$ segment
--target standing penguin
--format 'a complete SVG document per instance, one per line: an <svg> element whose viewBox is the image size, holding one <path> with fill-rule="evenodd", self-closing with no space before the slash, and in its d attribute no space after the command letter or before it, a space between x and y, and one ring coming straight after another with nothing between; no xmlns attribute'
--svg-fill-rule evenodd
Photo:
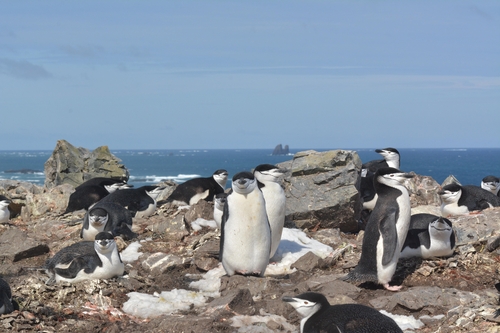
<svg viewBox="0 0 500 333"><path fill-rule="evenodd" d="M213 216L214 214L214 219L219 229L221 228L221 224L224 207L225 203L226 203L227 197L228 194L224 192L225 193L220 193L215 195L214 198L214 209Z"/></svg>
<svg viewBox="0 0 500 333"><path fill-rule="evenodd" d="M156 199L165 187L153 185L154 186L143 186L138 188L116 191L101 199L101 202L111 202L119 204L128 209L132 217L149 217L155 212L157 203Z"/></svg>
<svg viewBox="0 0 500 333"><path fill-rule="evenodd" d="M94 241L82 241L69 246L62 249L51 258L46 261L44 268L50 278L47 284L64 281L71 283L75 283L83 280L94 279L108 279L114 277L123 275L124 271L124 265L122 261L115 241L112 235L107 232L102 232L97 234Z"/></svg>
<svg viewBox="0 0 500 333"><path fill-rule="evenodd" d="M448 257L453 255L455 244L455 234L453 230L451 221L445 218L431 214L418 214L412 215L408 232L400 256L401 258L412 257L430 258L431 257Z"/></svg>
<svg viewBox="0 0 500 333"><path fill-rule="evenodd" d="M483 178L481 184L481 188L482 188L498 196L500 196L500 180L497 176L490 175Z"/></svg>
<svg viewBox="0 0 500 333"><path fill-rule="evenodd" d="M137 237L136 233L132 232L132 218L130 212L125 208L117 203L109 202L99 202L92 206L86 214L85 214L80 237L87 241L94 241L97 234L104 231L109 232L114 236L122 236L126 241Z"/></svg>
<svg viewBox="0 0 500 333"><path fill-rule="evenodd" d="M67 207L63 214L64 214L83 209L88 210L90 206L91 206L103 198L117 190L126 189L132 187L121 180L110 178L98 177L88 180L75 188L75 191L70 196Z"/></svg>
<svg viewBox="0 0 500 333"><path fill-rule="evenodd" d="M203 199L207 201L212 201L215 195L224 192L228 176L228 172L224 169L220 169L215 171L211 177L203 178L194 178L178 185L165 201L167 202L171 202L179 206L196 204L199 200Z"/></svg>
<svg viewBox="0 0 500 333"><path fill-rule="evenodd" d="M453 183L443 187L441 191L438 192L442 202L441 207L441 212L442 216L459 215L467 215L474 211L480 211L488 208L500 206L500 198L492 193L478 186L470 185L461 186L457 184Z"/></svg>
<svg viewBox="0 0 500 333"><path fill-rule="evenodd" d="M265 206L271 230L272 239L270 257L273 257L280 243L285 220L285 211L286 197L283 189L280 183L280 177L285 173L275 166L270 164L261 164L255 168L254 175L258 182L258 185L263 194L265 201Z"/></svg>
<svg viewBox="0 0 500 333"><path fill-rule="evenodd" d="M9 221L10 217L10 212L8 208L8 207L11 202L8 198L2 195L0 195L0 223L6 223Z"/></svg>
<svg viewBox="0 0 500 333"><path fill-rule="evenodd" d="M357 304L346 304L330 305L328 301L324 295L312 292L307 292L294 297L283 297L282 300L292 305L295 309L303 318L300 323L300 333L318 333L322 332L327 333L401 333L403 332L393 319L368 306Z"/></svg>
<svg viewBox="0 0 500 333"><path fill-rule="evenodd" d="M401 286L388 286L395 272L397 263L409 228L411 207L409 194L404 185L405 180L414 176L394 168L381 168L375 173L374 182L376 192L378 196L377 202L368 220L363 240L361 257L356 268L347 275L346 280L365 282L370 281L381 284L387 289L393 291L401 290Z"/></svg>
<svg viewBox="0 0 500 333"><path fill-rule="evenodd" d="M231 276L235 274L261 276L264 275L268 263L271 246L271 232L265 206L265 201L263 196L252 173L248 172L240 172L235 175L232 180L232 191L227 197L222 218L219 259L222 263L227 275Z"/></svg>
<svg viewBox="0 0 500 333"><path fill-rule="evenodd" d="M4 279L0 278L0 315L5 314L11 313L14 309L14 303L12 302L12 298L11 289L7 282Z"/></svg>
<svg viewBox="0 0 500 333"><path fill-rule="evenodd" d="M385 158L382 160L374 160L364 163L362 167L360 185L360 192L363 209L372 210L375 206L377 199L377 195L373 183L374 175L377 170L381 168L392 167L390 168L400 169L400 154L398 150L394 148L387 148L383 149L377 149L374 151L380 154Z"/></svg>

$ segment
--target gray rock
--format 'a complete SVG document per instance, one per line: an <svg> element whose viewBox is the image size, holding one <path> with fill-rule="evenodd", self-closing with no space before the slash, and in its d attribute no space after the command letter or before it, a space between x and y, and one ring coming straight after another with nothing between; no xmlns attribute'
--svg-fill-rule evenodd
<svg viewBox="0 0 500 333"><path fill-rule="evenodd" d="M175 255L171 255L161 252L150 254L151 255L146 255L145 254L146 258L142 257L141 259L142 263L142 267L146 270L154 274L162 274L164 273L174 266L183 265L186 263L186 259Z"/></svg>
<svg viewBox="0 0 500 333"><path fill-rule="evenodd" d="M44 243L42 243L31 238L24 232L16 228L9 228L0 235L0 262L16 262L25 259L45 254L49 252L49 247Z"/></svg>
<svg viewBox="0 0 500 333"><path fill-rule="evenodd" d="M321 265L322 261L323 260L312 252L307 252L306 254L299 258L296 262L291 265L291 268L295 268L299 270L309 272Z"/></svg>
<svg viewBox="0 0 500 333"><path fill-rule="evenodd" d="M285 177L285 191L287 199L286 206L286 219L294 221L298 228L338 228L342 231L347 232L358 231L358 222L361 206L358 190L359 186L359 175L361 167L361 161L355 151L334 150L324 152L308 151L300 152L295 155L291 163L281 163L280 167L289 167L290 171Z"/></svg>
<svg viewBox="0 0 500 333"><path fill-rule="evenodd" d="M224 296L216 299L209 303L209 307L217 308L221 308L228 309L242 315L252 315L256 313L255 304L253 300L250 291L245 288L231 291Z"/></svg>
<svg viewBox="0 0 500 333"><path fill-rule="evenodd" d="M65 140L59 140L51 156L46 162L44 167L45 177L45 186L49 188L66 183L76 187L85 181L97 177L106 177L119 179L127 181L129 177L128 171L118 158L111 154L107 146L102 146L97 148L92 152L87 149L81 147L77 148L73 146Z"/></svg>

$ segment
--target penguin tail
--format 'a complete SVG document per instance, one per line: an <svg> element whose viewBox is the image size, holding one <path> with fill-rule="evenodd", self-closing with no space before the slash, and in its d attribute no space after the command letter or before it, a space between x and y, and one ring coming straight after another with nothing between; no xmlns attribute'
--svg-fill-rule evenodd
<svg viewBox="0 0 500 333"><path fill-rule="evenodd" d="M378 279L376 275L372 274L364 273L360 273L355 269L351 271L347 274L347 275L340 279L344 281L361 282L378 282Z"/></svg>
<svg viewBox="0 0 500 333"><path fill-rule="evenodd" d="M497 309L494 313L494 318L495 318L499 316L500 316L500 309Z"/></svg>

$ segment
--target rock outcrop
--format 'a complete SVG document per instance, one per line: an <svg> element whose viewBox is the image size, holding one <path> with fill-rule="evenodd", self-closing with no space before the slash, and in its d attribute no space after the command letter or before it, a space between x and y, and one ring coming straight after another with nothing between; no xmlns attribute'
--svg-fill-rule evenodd
<svg viewBox="0 0 500 333"><path fill-rule="evenodd" d="M92 152L85 148L79 147L75 147L64 140L59 140L51 156L44 165L45 178L45 187L50 188L63 184L69 184L75 187L92 178L99 177L105 177L114 178L127 181L129 177L129 172L119 159L112 154L107 146L102 146L97 148Z"/></svg>
<svg viewBox="0 0 500 333"><path fill-rule="evenodd" d="M283 148L282 144L278 144L274 149L272 154L273 156L280 155L288 155L289 153L289 146L287 145L286 144Z"/></svg>
<svg viewBox="0 0 500 333"><path fill-rule="evenodd" d="M310 150L297 153L291 162L282 162L279 166L290 170L284 178L287 199L286 206L286 219L293 221L298 228L338 228L344 232L353 232L358 231L358 221L361 209L361 204L358 191L360 178L361 161L356 151L338 150L319 152Z"/></svg>

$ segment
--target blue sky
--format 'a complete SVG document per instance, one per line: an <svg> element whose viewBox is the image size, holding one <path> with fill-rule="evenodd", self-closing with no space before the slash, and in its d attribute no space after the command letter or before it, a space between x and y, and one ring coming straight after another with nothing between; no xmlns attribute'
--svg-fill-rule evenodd
<svg viewBox="0 0 500 333"><path fill-rule="evenodd" d="M0 108L2 115L0 150L53 149L59 138L89 150L106 144L112 149L271 148L280 143L296 148L437 148L500 147L500 1L224 1L19 1L0 1Z"/></svg>

